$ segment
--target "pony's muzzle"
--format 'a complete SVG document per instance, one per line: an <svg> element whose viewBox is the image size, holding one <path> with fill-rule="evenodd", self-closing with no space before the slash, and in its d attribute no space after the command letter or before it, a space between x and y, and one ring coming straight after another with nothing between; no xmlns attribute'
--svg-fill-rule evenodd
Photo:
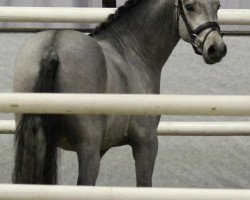
<svg viewBox="0 0 250 200"><path fill-rule="evenodd" d="M206 63L209 64L213 64L217 63L221 61L223 57L225 57L227 53L227 47L222 38L220 34L216 31L217 32L213 31L207 38L207 41L205 41L203 49L203 57Z"/></svg>
<svg viewBox="0 0 250 200"><path fill-rule="evenodd" d="M215 59L217 57L224 58L227 53L227 47L224 43L221 47L219 47L216 45L211 45L208 49L207 51L208 57Z"/></svg>

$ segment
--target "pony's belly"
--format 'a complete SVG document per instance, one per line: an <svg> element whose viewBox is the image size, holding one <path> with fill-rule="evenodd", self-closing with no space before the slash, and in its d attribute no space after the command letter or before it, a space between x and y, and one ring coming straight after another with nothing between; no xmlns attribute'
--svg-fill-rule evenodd
<svg viewBox="0 0 250 200"><path fill-rule="evenodd" d="M124 145L128 143L128 132L127 134L128 129L128 125L130 120L130 116L108 116L107 118L106 129L103 131L105 132L103 138L101 147L101 151L106 151L112 147ZM71 132L61 137L59 142L58 147L67 151L75 151L74 145L72 145L67 137L68 134L69 136Z"/></svg>
<svg viewBox="0 0 250 200"><path fill-rule="evenodd" d="M128 136L128 132L127 134L129 121L130 120L130 116L109 116L107 119L107 124L105 133L102 144L101 150L104 151L109 149L112 147L119 146L127 144Z"/></svg>

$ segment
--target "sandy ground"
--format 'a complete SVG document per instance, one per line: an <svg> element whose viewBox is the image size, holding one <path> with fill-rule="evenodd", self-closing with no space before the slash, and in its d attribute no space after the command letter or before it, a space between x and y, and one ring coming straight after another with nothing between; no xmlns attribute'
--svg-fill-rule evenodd
<svg viewBox="0 0 250 200"><path fill-rule="evenodd" d="M226 188L250 188L250 137L159 137L160 145L153 178L154 186L171 187ZM189 45L180 42L165 66L162 76L162 83L161 92L167 94L196 94L204 95L208 94L223 95L250 95L250 77L249 52L250 42L249 38L225 38L228 45L228 56L219 64L211 66L205 65L200 57L196 56ZM110 150L102 160L100 173L97 184L109 186L135 186L135 177L134 162L131 153L130 147L123 147ZM13 68L17 51L25 40L31 36L31 34L0 34L0 92L10 92L12 85ZM10 183L13 163L13 136L0 135L0 164L1 168L0 175L0 183ZM75 184L77 179L77 161L74 153L62 151L61 155L60 184ZM250 118L198 117L163 117L162 120L175 121L224 121L228 120L237 121L249 121ZM0 115L0 119L12 119L12 115Z"/></svg>

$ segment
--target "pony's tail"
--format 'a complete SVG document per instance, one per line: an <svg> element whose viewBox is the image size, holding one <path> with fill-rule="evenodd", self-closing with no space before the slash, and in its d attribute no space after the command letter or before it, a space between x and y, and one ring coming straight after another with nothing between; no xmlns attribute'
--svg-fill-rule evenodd
<svg viewBox="0 0 250 200"><path fill-rule="evenodd" d="M13 174L13 183L22 184L57 184L57 159L58 147L57 149L59 131L58 122L58 117L54 115L28 114L24 114L20 117L15 134L15 143L16 147L15 164ZM54 84L59 61L58 57L54 49L50 48L45 54L41 61L41 66L37 82L34 87L34 92L47 93L54 92Z"/></svg>

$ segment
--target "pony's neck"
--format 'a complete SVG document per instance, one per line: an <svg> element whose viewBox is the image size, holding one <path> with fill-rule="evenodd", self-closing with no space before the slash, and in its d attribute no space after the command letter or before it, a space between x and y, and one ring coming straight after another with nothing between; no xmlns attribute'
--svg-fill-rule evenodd
<svg viewBox="0 0 250 200"><path fill-rule="evenodd" d="M127 13L105 30L98 34L96 38L108 40L121 52L133 52L132 55L137 54L145 64L150 66L161 70L169 56L179 40L178 30L176 21L175 8L175 0L144 0L133 8Z"/></svg>

